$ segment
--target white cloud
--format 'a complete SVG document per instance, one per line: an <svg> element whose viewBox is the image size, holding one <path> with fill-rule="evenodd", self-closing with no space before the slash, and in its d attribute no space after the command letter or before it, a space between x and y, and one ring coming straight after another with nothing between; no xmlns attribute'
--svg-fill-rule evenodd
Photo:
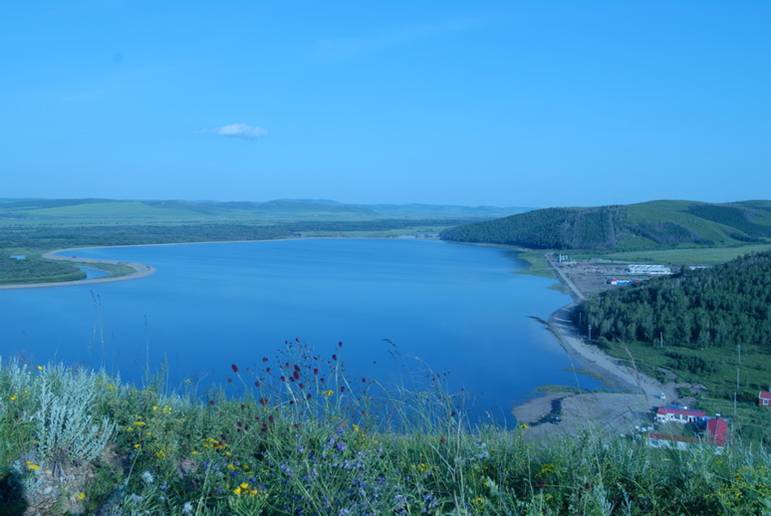
<svg viewBox="0 0 771 516"><path fill-rule="evenodd" d="M232 124L226 125L213 130L213 133L222 136L251 140L256 140L268 134L266 129L242 123L236 123Z"/></svg>

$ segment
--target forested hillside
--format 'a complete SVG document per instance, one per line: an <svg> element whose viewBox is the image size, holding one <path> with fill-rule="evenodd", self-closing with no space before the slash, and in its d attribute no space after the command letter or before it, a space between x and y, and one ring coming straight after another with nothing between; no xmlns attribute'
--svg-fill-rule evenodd
<svg viewBox="0 0 771 516"><path fill-rule="evenodd" d="M733 348L738 344L760 347L771 353L771 251L742 257L708 270L686 271L675 277L652 280L639 287L608 291L586 302L575 316L581 322L582 330L586 330L586 320L591 324L593 336L613 340L645 342L654 345L675 345L703 349L709 347Z"/></svg>
<svg viewBox="0 0 771 516"><path fill-rule="evenodd" d="M494 220L464 225L445 230L441 235L444 240L506 244L531 248L611 250L656 249L681 245L700 246L719 246L738 245L750 242L766 242L771 236L771 201L753 201L724 204L712 204L684 201L654 201L634 205L585 208L551 208L538 210Z"/></svg>

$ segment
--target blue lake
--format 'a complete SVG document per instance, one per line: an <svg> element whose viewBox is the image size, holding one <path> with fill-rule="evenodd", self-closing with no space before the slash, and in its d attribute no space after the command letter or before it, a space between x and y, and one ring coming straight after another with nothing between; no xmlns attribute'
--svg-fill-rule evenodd
<svg viewBox="0 0 771 516"><path fill-rule="evenodd" d="M83 249L79 256L144 263L156 267L156 274L136 280L78 286L0 291L0 355L19 356L31 362L61 361L119 372L124 380L141 382L148 358L153 367L168 360L170 387L181 387L187 378L202 386L226 383L233 362L243 370L260 365L262 355L274 356L286 340L300 338L324 358L336 352L352 378L366 377L386 382L412 382L429 368L445 375L449 390L465 389L475 413L490 411L497 417L509 414L512 406L534 395L536 387L543 384L579 385L590 388L601 387L597 379L572 373L570 359L552 335L530 316L545 318L570 300L566 295L548 287L555 281L516 273L525 265L506 249L421 240L310 239L259 242Z"/></svg>

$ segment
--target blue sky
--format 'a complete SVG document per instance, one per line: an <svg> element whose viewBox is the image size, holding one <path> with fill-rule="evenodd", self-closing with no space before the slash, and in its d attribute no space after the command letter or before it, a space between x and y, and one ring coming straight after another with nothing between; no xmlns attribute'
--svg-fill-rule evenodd
<svg viewBox="0 0 771 516"><path fill-rule="evenodd" d="M328 198L349 202L417 202L538 206L622 203L661 198L682 198L718 201L771 197L771 2L594 2L437 2L406 1L368 2L23 1L6 0L0 6L0 196L217 199Z"/></svg>

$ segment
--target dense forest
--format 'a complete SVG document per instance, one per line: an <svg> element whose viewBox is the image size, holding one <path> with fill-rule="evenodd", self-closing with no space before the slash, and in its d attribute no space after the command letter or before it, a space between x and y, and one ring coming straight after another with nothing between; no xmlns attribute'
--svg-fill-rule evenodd
<svg viewBox="0 0 771 516"><path fill-rule="evenodd" d="M445 240L504 244L541 249L619 250L669 248L680 245L697 246L737 245L749 242L764 242L771 234L771 204L766 201L741 202L721 205L684 201L655 201L635 205L582 208L552 208L536 210L499 219L469 224L448 229L441 234Z"/></svg>
<svg viewBox="0 0 771 516"><path fill-rule="evenodd" d="M636 341L660 345L675 345L701 349L709 347L733 347L738 344L756 346L771 352L771 252L744 256L711 269L690 271L686 270L677 276L651 280L638 287L608 291L586 302L574 315L583 332L587 330L587 320L591 325L593 337L631 342ZM687 364L689 369L700 368L700 364Z"/></svg>

